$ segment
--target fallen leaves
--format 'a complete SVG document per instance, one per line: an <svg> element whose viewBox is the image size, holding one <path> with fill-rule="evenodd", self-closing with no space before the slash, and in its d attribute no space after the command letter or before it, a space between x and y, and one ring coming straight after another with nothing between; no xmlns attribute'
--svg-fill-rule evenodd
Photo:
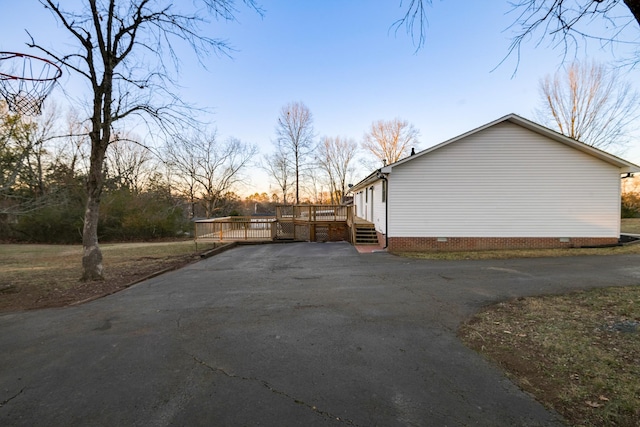
<svg viewBox="0 0 640 427"><path fill-rule="evenodd" d="M527 334L525 333L516 333L515 336L520 337L527 337ZM511 335L514 335L514 333L508 330L504 330L503 333Z"/></svg>
<svg viewBox="0 0 640 427"><path fill-rule="evenodd" d="M605 404L588 400L584 403L588 406L594 408L599 408L603 406ZM598 398L599 401L604 402L608 402L610 399L602 395L601 394Z"/></svg>
<svg viewBox="0 0 640 427"><path fill-rule="evenodd" d="M484 310L462 328L460 334L468 345L495 360L513 376L524 390L532 392L542 401L554 408L569 420L569 424L593 427L607 425L639 427L640 411L640 306L640 286L634 286L594 290L564 295L515 299L500 303ZM635 327L639 330L634 333L630 330Z"/></svg>

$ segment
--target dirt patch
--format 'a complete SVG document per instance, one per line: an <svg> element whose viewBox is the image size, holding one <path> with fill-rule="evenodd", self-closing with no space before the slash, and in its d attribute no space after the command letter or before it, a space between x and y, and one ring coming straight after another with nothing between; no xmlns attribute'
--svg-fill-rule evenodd
<svg viewBox="0 0 640 427"><path fill-rule="evenodd" d="M17 311L66 306L81 303L112 294L159 273L179 268L201 259L201 256L212 249L212 245L197 248L190 242L176 242L176 243L104 245L103 249L105 272L105 279L100 281L82 282L80 264L81 248L68 246L38 245L0 245L0 312Z"/></svg>
<svg viewBox="0 0 640 427"><path fill-rule="evenodd" d="M0 312L15 311L67 306L83 302L108 295L122 290L155 273L165 270L177 269L201 258L189 255L170 257L160 261L153 259L140 260L134 265L121 266L109 269L105 280L100 281L84 282L77 280L69 286L60 287L52 286L43 287L37 284L32 285L26 284L20 286L12 285L4 285L5 289L0 291Z"/></svg>

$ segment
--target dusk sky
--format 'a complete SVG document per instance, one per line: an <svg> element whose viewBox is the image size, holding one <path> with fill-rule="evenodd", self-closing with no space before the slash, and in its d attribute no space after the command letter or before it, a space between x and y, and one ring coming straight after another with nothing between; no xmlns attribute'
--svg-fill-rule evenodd
<svg viewBox="0 0 640 427"><path fill-rule="evenodd" d="M301 101L311 110L317 135L351 137L358 141L374 120L399 118L407 120L420 130L421 150L511 113L535 120L534 110L539 106L538 80L546 74L555 72L562 65L563 50L532 40L525 44L519 63L515 55L505 60L514 30L509 28L516 18L507 0L435 0L428 10L429 21L425 46L418 51L403 28L395 33L391 25L404 14L408 0L401 9L399 0L263 0L264 18L241 5L237 23L214 22L202 28L208 36L226 39L236 50L231 57L213 56L204 60L208 69L204 70L189 51L185 50L180 79L183 99L212 111L205 119L212 121L221 137L234 137L258 145L263 154L271 152L279 110L288 102ZM52 16L35 0L22 1L0 0L0 50L38 54L26 47L27 28L40 43L63 52L66 32L57 26ZM598 59L612 64L624 57L625 52L603 48L594 42L578 52L578 59ZM640 137L621 157L640 164L640 143ZM640 71L625 69L625 77L639 90ZM256 172L252 184L265 192L266 175ZM50 95L62 106L67 102L59 88ZM77 83L63 77L62 83L71 88ZM637 43L640 30L630 34ZM78 1L65 1L69 8Z"/></svg>

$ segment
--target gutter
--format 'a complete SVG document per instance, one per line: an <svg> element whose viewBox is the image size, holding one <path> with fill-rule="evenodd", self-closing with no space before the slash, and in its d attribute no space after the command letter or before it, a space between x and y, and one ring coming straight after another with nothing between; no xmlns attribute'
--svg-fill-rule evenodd
<svg viewBox="0 0 640 427"><path fill-rule="evenodd" d="M385 237L385 245L382 249L388 249L388 206L389 192L388 179L386 175L382 173L380 168L376 173L376 175L379 179L383 179L385 182Z"/></svg>

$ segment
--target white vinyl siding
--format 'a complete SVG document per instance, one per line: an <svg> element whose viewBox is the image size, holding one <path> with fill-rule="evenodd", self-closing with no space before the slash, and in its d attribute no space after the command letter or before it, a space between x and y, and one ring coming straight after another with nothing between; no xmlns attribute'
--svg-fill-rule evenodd
<svg viewBox="0 0 640 427"><path fill-rule="evenodd" d="M357 192L354 199L355 211L357 216L375 224L375 229L381 233L385 233L386 219L386 203L382 201L382 179L369 184L365 187Z"/></svg>
<svg viewBox="0 0 640 427"><path fill-rule="evenodd" d="M385 217L386 209L385 204L382 200L383 189L382 184L383 180L377 180L373 185L374 189L373 194L373 218L368 220L374 223L376 230L382 233L386 233L385 226Z"/></svg>
<svg viewBox="0 0 640 427"><path fill-rule="evenodd" d="M619 235L620 219L620 169L594 157L509 122L503 122L392 168L389 181L389 237L613 237Z"/></svg>
<svg viewBox="0 0 640 427"><path fill-rule="evenodd" d="M363 217L364 196L363 191L358 191L358 193L356 193L356 197L354 197L354 203L356 211L355 214L359 217Z"/></svg>

